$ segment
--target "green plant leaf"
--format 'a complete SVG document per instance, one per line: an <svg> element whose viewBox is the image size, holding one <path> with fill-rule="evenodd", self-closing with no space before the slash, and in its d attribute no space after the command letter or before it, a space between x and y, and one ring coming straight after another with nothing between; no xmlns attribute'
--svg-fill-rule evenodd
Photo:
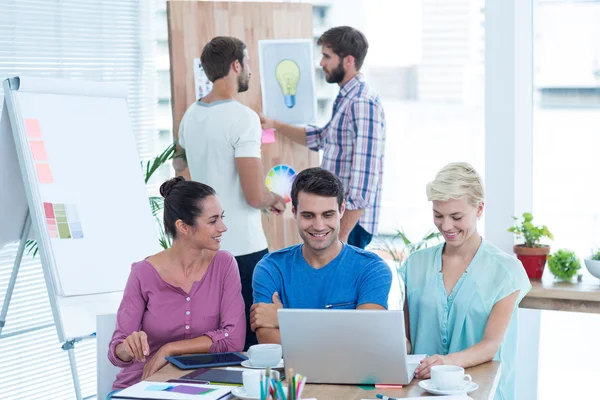
<svg viewBox="0 0 600 400"><path fill-rule="evenodd" d="M150 179L155 172L164 164L168 161L173 159L176 151L176 144L172 143L158 156L146 162L145 173L145 183L147 184Z"/></svg>
<svg viewBox="0 0 600 400"><path fill-rule="evenodd" d="M152 196L148 198L150 203L152 214L153 216L157 217L159 213L163 210L164 206L164 198L156 196Z"/></svg>
<svg viewBox="0 0 600 400"><path fill-rule="evenodd" d="M521 222L518 222L514 225L508 228L508 231L514 233L518 239L522 239L525 241L524 246L527 247L541 247L540 240L544 237L548 237L551 241L555 238L545 225L539 226L535 226L533 223L533 214L525 212L527 213L523 213L523 218ZM518 220L518 219L513 216L513 219Z"/></svg>
<svg viewBox="0 0 600 400"><path fill-rule="evenodd" d="M557 278L566 281L571 280L577 273L581 266L580 261L574 252L566 249L559 249L558 251L548 256L548 266L551 273Z"/></svg>
<svg viewBox="0 0 600 400"><path fill-rule="evenodd" d="M35 258L37 255L39 250L37 241L36 240L28 239L26 242L25 246L25 250L26 250L28 255L31 255L32 258Z"/></svg>

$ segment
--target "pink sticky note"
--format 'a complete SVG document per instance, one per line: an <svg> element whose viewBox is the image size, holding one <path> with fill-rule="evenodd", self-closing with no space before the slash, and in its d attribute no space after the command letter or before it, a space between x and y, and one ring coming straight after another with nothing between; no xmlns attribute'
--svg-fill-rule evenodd
<svg viewBox="0 0 600 400"><path fill-rule="evenodd" d="M29 144L35 161L47 161L48 159L47 153L43 141L29 141Z"/></svg>
<svg viewBox="0 0 600 400"><path fill-rule="evenodd" d="M262 130L262 143L273 143L276 141L275 137L275 133L274 129L265 129L267 130Z"/></svg>
<svg viewBox="0 0 600 400"><path fill-rule="evenodd" d="M43 184L51 183L53 182L53 178L49 164L43 163L36 163L36 169L38 177L39 182Z"/></svg>
<svg viewBox="0 0 600 400"><path fill-rule="evenodd" d="M39 123L40 122L36 119L24 119L27 137L30 138L38 138L38 139L42 137L41 129Z"/></svg>

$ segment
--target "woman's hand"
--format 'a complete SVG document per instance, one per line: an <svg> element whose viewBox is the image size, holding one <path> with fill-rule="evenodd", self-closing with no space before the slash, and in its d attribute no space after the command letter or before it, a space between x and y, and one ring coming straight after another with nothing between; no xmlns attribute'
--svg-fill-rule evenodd
<svg viewBox="0 0 600 400"><path fill-rule="evenodd" d="M158 350L154 355L146 364L143 371L142 380L144 380L154 374L167 364L168 362L165 358L170 355L170 354L165 345Z"/></svg>
<svg viewBox="0 0 600 400"><path fill-rule="evenodd" d="M145 362L150 352L146 333L143 330L138 332L134 332L130 335L121 343L116 347L116 354L122 361L127 362L131 361L133 359L140 362Z"/></svg>
<svg viewBox="0 0 600 400"><path fill-rule="evenodd" d="M430 372L431 367L435 365L443 365L448 364L448 357L439 355L436 354L426 358L421 361L419 365L415 371L415 377L418 379L429 379L431 375Z"/></svg>

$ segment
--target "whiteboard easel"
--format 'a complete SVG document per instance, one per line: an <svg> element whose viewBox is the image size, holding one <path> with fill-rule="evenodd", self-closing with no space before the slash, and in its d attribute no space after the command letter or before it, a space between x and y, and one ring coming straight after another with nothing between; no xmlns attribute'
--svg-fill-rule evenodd
<svg viewBox="0 0 600 400"><path fill-rule="evenodd" d="M82 399L74 351L75 343L87 339L94 339L96 314L116 313L131 264L159 251L159 247L129 115L126 98L126 88L114 83L74 81L64 79L15 77L4 81L4 104L0 126L0 209L10 208L10 213L0 214L7 223L0 224L0 249L6 242L20 241L0 317L0 333L4 325L27 241L33 235L36 240L58 338L68 355L77 399ZM111 190L123 194L118 201L106 206L107 195ZM34 117L39 124L37 137L32 137L28 124ZM119 229L122 222L135 227L133 236L128 229ZM38 167L51 168L51 179ZM51 207L56 216L49 217L47 206Z"/></svg>

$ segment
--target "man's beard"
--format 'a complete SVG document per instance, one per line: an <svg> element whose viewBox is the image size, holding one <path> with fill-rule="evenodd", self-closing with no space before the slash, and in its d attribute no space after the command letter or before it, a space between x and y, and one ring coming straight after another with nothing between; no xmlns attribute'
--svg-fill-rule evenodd
<svg viewBox="0 0 600 400"><path fill-rule="evenodd" d="M240 75L238 78L238 93L241 93L247 91L249 88L249 83L250 77L249 75L245 76Z"/></svg>
<svg viewBox="0 0 600 400"><path fill-rule="evenodd" d="M337 67L328 74L326 72L326 81L329 83L338 83L342 82L345 76L345 71L343 66L343 62L341 59L340 62Z"/></svg>

